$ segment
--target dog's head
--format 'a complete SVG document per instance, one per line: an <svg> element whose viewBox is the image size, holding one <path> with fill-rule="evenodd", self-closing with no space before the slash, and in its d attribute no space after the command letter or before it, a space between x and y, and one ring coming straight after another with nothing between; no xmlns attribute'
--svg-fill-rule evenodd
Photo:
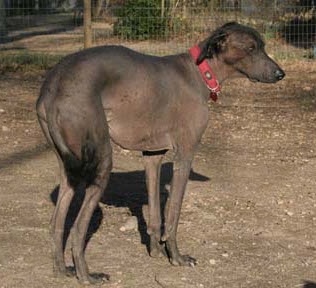
<svg viewBox="0 0 316 288"><path fill-rule="evenodd" d="M197 64L201 63L204 59L216 57L220 59L226 64L233 68L238 73L245 76L252 81L257 81L267 83L274 83L284 78L285 74L283 70L267 55L264 48L265 44L260 35L256 30L250 27L239 24L235 22L230 22L215 30L214 32L210 37L201 43L201 54L197 60Z"/></svg>

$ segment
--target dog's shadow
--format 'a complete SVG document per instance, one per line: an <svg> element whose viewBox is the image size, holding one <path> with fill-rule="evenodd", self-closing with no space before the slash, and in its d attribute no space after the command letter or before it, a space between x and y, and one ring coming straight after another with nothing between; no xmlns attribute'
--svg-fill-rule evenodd
<svg viewBox="0 0 316 288"><path fill-rule="evenodd" d="M304 283L302 287L303 288L316 288L316 283L309 281L304 281Z"/></svg>
<svg viewBox="0 0 316 288"><path fill-rule="evenodd" d="M142 244L146 245L147 251L149 248L149 237L146 231L147 227L142 208L144 205L148 204L148 199L146 190L145 175L144 169L139 171L123 172L112 172L108 184L100 203L117 207L128 207L132 215L137 217L138 223L138 230L140 234ZM64 248L65 246L71 229L82 204L84 197L84 191L77 190L71 204L68 214L66 218L64 238ZM162 211L163 211L168 197L168 191L166 187L171 183L173 166L169 162L162 165L161 172L160 190ZM86 244L88 243L93 234L97 231L101 224L103 217L103 212L99 205L98 205L94 212L90 222L87 234ZM192 181L208 181L209 178L191 170L189 178ZM56 205L59 191L59 185L52 192L50 196L54 205Z"/></svg>

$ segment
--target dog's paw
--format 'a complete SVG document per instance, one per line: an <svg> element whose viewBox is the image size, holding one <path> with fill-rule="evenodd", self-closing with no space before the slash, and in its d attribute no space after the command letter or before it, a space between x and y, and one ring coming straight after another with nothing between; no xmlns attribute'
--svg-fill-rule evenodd
<svg viewBox="0 0 316 288"><path fill-rule="evenodd" d="M150 256L154 258L167 257L167 254L166 249L164 244L162 244L158 241L151 241L150 244Z"/></svg>
<svg viewBox="0 0 316 288"><path fill-rule="evenodd" d="M69 277L75 277L76 275L76 271L74 267L72 266L67 266L69 267L58 268L58 270L55 266L54 269L54 276L58 278Z"/></svg>
<svg viewBox="0 0 316 288"><path fill-rule="evenodd" d="M194 258L188 255L177 255L179 256L170 259L171 264L175 266L186 266L193 267L197 265L197 260Z"/></svg>
<svg viewBox="0 0 316 288"><path fill-rule="evenodd" d="M110 281L110 279L109 275L102 273L92 273L87 276L89 277L85 277L84 279L79 279L79 282L84 285L102 285L102 284Z"/></svg>

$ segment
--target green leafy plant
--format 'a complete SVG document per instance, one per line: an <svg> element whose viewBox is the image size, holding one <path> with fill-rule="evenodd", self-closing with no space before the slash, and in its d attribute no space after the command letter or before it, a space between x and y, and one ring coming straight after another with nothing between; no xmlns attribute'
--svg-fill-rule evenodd
<svg viewBox="0 0 316 288"><path fill-rule="evenodd" d="M161 17L161 8L158 0L128 0L123 6L117 9L116 14L118 19L114 25L114 34L128 39L143 40L163 37L165 34L166 21L165 18Z"/></svg>

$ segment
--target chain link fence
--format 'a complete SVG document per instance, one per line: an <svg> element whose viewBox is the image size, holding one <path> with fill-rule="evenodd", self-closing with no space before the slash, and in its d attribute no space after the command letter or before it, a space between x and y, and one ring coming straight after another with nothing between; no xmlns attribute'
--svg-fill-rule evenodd
<svg viewBox="0 0 316 288"><path fill-rule="evenodd" d="M92 17L93 45L114 44L122 44L146 53L161 55L183 51L191 45L204 38L216 27L228 21L237 21L244 24L253 26L262 33L267 43L267 50L277 58L282 59L289 59L316 58L316 0L276 0L272 1L256 0L145 0L92 0ZM0 51L8 51L12 53L29 52L39 52L47 54L66 54L83 48L83 0L0 0Z"/></svg>

